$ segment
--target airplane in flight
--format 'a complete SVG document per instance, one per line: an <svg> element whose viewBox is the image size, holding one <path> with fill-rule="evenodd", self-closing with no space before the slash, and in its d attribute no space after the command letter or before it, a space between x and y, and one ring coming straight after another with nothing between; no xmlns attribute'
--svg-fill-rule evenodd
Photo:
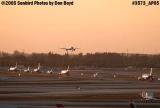
<svg viewBox="0 0 160 108"><path fill-rule="evenodd" d="M151 80L152 82L153 78L153 72L151 67L150 72L149 74L142 74L142 76L138 77L138 80Z"/></svg>
<svg viewBox="0 0 160 108"><path fill-rule="evenodd" d="M71 52L78 50L76 49L80 49L81 48L76 48L72 46L69 48L60 48L66 51L68 55L68 51L73 51Z"/></svg>
<svg viewBox="0 0 160 108"><path fill-rule="evenodd" d="M13 67L11 67L7 70L10 71L18 71L17 63L16 61L16 65Z"/></svg>
<svg viewBox="0 0 160 108"><path fill-rule="evenodd" d="M40 63L39 63L37 68L33 69L33 72L40 72L40 67L41 69Z"/></svg>
<svg viewBox="0 0 160 108"><path fill-rule="evenodd" d="M69 67L69 65L66 70L60 70L62 71L58 74L63 75L65 74L69 76L69 70L70 72Z"/></svg>

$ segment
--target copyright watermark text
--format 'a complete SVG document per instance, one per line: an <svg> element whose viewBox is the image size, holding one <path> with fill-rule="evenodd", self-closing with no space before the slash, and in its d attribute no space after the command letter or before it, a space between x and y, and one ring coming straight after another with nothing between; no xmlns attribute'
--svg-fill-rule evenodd
<svg viewBox="0 0 160 108"><path fill-rule="evenodd" d="M160 1L158 0L148 0L150 1L146 0L133 0L132 3L132 5L137 6L156 6L160 5Z"/></svg>
<svg viewBox="0 0 160 108"><path fill-rule="evenodd" d="M46 5L53 6L57 6L55 5L59 6L57 5L63 5L70 6L74 5L74 1L66 1L68 0L64 1L37 1L39 0L35 1L19 1L13 0L15 1L2 0L1 3L1 5L9 5L7 6L12 5L16 5L20 6L24 5L24 6L28 5L32 5L45 6L43 5L48 6Z"/></svg>

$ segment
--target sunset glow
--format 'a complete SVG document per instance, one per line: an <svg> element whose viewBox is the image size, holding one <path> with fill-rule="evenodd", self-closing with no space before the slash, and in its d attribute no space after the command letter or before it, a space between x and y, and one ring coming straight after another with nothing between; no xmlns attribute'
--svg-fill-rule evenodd
<svg viewBox="0 0 160 108"><path fill-rule="evenodd" d="M77 53L82 52L82 53L93 52L104 52L108 51L115 52L126 52L127 50L131 53L160 53L160 6L133 6L131 0L74 0L74 6L0 6L0 51L14 52L12 51L17 50L28 52L47 52L52 51L56 53L62 53L65 52L59 48L73 46L81 48Z"/></svg>

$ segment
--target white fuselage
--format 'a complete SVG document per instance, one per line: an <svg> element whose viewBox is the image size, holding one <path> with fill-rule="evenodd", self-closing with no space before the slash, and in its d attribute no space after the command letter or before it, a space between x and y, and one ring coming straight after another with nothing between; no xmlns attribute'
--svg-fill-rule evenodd
<svg viewBox="0 0 160 108"><path fill-rule="evenodd" d="M144 79L148 79L150 76L150 74L143 74L142 77Z"/></svg>
<svg viewBox="0 0 160 108"><path fill-rule="evenodd" d="M18 66L16 62L16 65L13 67L11 67L7 70L10 71L18 71Z"/></svg>
<svg viewBox="0 0 160 108"><path fill-rule="evenodd" d="M28 66L28 69L25 69L24 72L30 72L30 68Z"/></svg>
<svg viewBox="0 0 160 108"><path fill-rule="evenodd" d="M69 74L69 65L68 68L65 70L61 70L60 75L65 74Z"/></svg>
<svg viewBox="0 0 160 108"><path fill-rule="evenodd" d="M63 70L59 73L62 74L66 74L70 71L68 70Z"/></svg>
<svg viewBox="0 0 160 108"><path fill-rule="evenodd" d="M37 68L32 71L36 72L39 72L40 70L40 68Z"/></svg>
<svg viewBox="0 0 160 108"><path fill-rule="evenodd" d="M39 72L40 71L40 67L41 67L39 63L37 68L32 71L35 72Z"/></svg>
<svg viewBox="0 0 160 108"><path fill-rule="evenodd" d="M10 66L9 71L16 71L17 69L17 67L11 67Z"/></svg>
<svg viewBox="0 0 160 108"><path fill-rule="evenodd" d="M152 75L153 71L152 73L152 67L149 74L142 74L142 76L137 78L139 79L137 80L153 80L153 73Z"/></svg>

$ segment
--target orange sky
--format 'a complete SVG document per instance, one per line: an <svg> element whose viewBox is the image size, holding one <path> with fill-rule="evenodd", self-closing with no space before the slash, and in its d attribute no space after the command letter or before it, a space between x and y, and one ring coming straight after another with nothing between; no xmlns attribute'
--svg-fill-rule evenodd
<svg viewBox="0 0 160 108"><path fill-rule="evenodd" d="M78 52L102 52L106 51L121 52L125 52L127 51L137 53L160 53L160 6L132 6L131 0L74 0L74 6L4 6L0 5L0 50L5 51L11 52L17 50L28 52L47 52L52 51L58 53L63 53L63 51L59 48L63 47L67 47L74 46L81 48Z"/></svg>

